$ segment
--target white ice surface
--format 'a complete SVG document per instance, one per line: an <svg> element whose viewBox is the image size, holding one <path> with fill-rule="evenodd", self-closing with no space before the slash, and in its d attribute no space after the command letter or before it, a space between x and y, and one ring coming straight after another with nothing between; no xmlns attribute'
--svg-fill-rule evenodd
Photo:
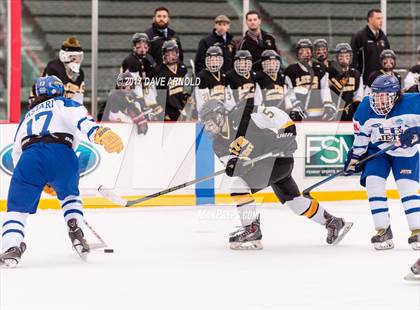
<svg viewBox="0 0 420 310"><path fill-rule="evenodd" d="M264 251L233 251L228 249L227 237L237 223L235 207L211 208L181 207L86 210L87 220L116 252L112 255L96 250L90 255L88 264L81 261L71 249L60 211L42 211L29 218L27 232L28 249L17 270L0 269L0 309L239 309L420 309L420 285L402 280L419 253L411 250L407 242L409 231L401 204L395 201L390 204L395 249L381 252L375 251L369 241L374 232L370 212L366 202L323 203L330 212L354 222L354 227L339 246L330 246L325 243L326 232L325 228L296 215L285 207L268 205L260 207L262 224Z"/></svg>

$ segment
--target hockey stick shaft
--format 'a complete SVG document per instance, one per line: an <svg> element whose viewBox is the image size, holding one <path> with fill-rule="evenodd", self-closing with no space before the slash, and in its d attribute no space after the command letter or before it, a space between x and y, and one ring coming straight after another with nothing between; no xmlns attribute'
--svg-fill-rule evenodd
<svg viewBox="0 0 420 310"><path fill-rule="evenodd" d="M197 183L212 179L217 176L225 173L225 168L212 174L183 183L149 195L144 197L132 200L126 200L110 191L99 187L98 190L102 196L103 196L114 203L122 206L127 207L149 200L174 191L184 188ZM268 158L272 157L276 157L280 155L280 153L273 151L266 153L244 163L244 167Z"/></svg>
<svg viewBox="0 0 420 310"><path fill-rule="evenodd" d="M324 179L320 181L305 189L302 193L304 197L309 197L312 190L318 187L323 184L324 184L337 177L342 175L346 172L343 168L343 170L331 175ZM395 148L395 144L391 144L391 145L381 150L366 157L358 162L358 165L364 164L366 162L376 157L381 155L394 148Z"/></svg>
<svg viewBox="0 0 420 310"><path fill-rule="evenodd" d="M107 247L107 244L101 237L93 228L85 219L83 221L85 226L91 231L91 232L100 242L99 244L95 243L95 244L93 243L90 245L92 249L96 248L100 248Z"/></svg>

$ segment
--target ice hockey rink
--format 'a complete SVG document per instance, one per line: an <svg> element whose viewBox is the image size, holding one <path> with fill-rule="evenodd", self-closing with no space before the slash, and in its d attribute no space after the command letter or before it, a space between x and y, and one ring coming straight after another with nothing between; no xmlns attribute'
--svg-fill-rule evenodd
<svg viewBox="0 0 420 310"><path fill-rule="evenodd" d="M420 309L420 283L407 282L402 279L420 253L412 251L407 242L409 232L402 207L396 200L390 202L391 219L394 235L395 249L381 252L375 251L369 242L374 230L367 201L336 202L323 204L329 211L355 223L346 238L336 247L325 244L326 228L295 215L284 206L272 204L260 205L264 251L231 251L227 243L228 234L239 224L234 206L162 207L86 210L86 219L115 252L109 255L98 249L92 252L87 263L83 262L71 248L60 210L42 210L29 218L27 228L28 249L17 269L0 269L0 309L232 309ZM88 235L89 241L96 242L93 236Z"/></svg>

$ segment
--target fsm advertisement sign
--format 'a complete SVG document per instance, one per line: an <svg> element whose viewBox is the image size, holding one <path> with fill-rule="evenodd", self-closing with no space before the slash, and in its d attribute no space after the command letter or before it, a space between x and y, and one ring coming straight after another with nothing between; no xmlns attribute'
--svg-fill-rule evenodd
<svg viewBox="0 0 420 310"><path fill-rule="evenodd" d="M354 137L352 134L336 134L334 135L320 134L314 135L306 135L305 142L305 177L313 177L328 176L338 172L343 168L347 153L352 148Z"/></svg>

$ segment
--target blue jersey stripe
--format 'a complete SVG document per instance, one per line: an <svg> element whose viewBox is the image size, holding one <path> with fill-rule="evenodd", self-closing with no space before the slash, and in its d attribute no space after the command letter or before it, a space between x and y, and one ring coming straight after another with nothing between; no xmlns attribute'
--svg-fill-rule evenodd
<svg viewBox="0 0 420 310"><path fill-rule="evenodd" d="M11 233L17 233L23 236L21 237L24 237L24 235L23 231L16 229L11 229L4 231L2 235L3 238L6 234Z"/></svg>
<svg viewBox="0 0 420 310"><path fill-rule="evenodd" d="M63 208L68 205L72 203L77 203L81 205L82 205L82 201L78 199L71 199L73 200L69 200L63 203L62 208Z"/></svg>
<svg viewBox="0 0 420 310"><path fill-rule="evenodd" d="M390 210L387 208L379 208L377 209L371 210L372 215L379 213L387 212Z"/></svg>
<svg viewBox="0 0 420 310"><path fill-rule="evenodd" d="M67 210L64 214L64 217L68 216L67 215L75 213L75 214L79 214L83 216L83 212L81 210L75 209L71 209Z"/></svg>
<svg viewBox="0 0 420 310"><path fill-rule="evenodd" d="M91 128L87 134L87 135L90 140L90 137L95 130L99 128L99 126L95 126Z"/></svg>
<svg viewBox="0 0 420 310"><path fill-rule="evenodd" d="M387 201L387 198L385 197L370 197L369 200L369 202L378 201Z"/></svg>
<svg viewBox="0 0 420 310"><path fill-rule="evenodd" d="M88 117L84 117L80 119L77 124L77 127L80 131L81 129L81 124L86 120L88 120Z"/></svg>
<svg viewBox="0 0 420 310"><path fill-rule="evenodd" d="M404 197L400 200L404 203L408 201L415 200L420 200L420 196L416 195L411 195L409 196Z"/></svg>
<svg viewBox="0 0 420 310"><path fill-rule="evenodd" d="M406 215L417 212L420 212L420 207L417 207L413 208L405 210L405 213Z"/></svg>
<svg viewBox="0 0 420 310"><path fill-rule="evenodd" d="M10 221L6 221L3 225L3 227L4 227L9 224L17 224L23 227L24 227L24 224L19 221L15 220L8 220Z"/></svg>

